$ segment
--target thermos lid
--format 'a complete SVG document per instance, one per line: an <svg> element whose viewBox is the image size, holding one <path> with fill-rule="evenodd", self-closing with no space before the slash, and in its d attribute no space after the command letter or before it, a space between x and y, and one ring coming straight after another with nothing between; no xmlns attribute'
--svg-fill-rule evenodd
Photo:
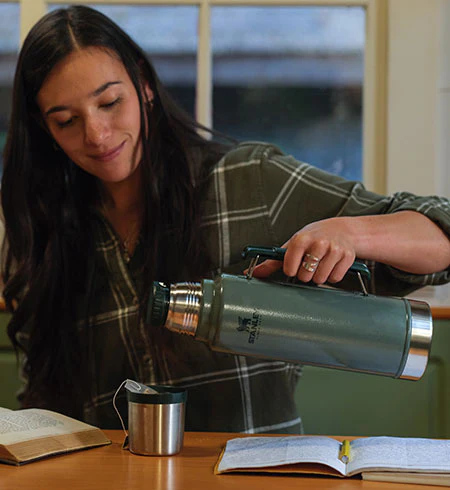
<svg viewBox="0 0 450 490"><path fill-rule="evenodd" d="M170 293L170 288L163 283L154 281L149 299L146 317L146 323L156 327L159 327L164 325L166 321L169 305Z"/></svg>
<svg viewBox="0 0 450 490"><path fill-rule="evenodd" d="M157 386L152 385L151 388L154 393L148 393L131 391L127 389L127 401L141 404L173 404L186 402L187 397L187 393L186 389L178 387L157 385Z"/></svg>

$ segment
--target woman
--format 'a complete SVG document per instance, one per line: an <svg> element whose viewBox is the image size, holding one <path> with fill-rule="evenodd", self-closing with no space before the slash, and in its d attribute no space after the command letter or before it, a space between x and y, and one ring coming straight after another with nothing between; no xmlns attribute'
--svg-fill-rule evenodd
<svg viewBox="0 0 450 490"><path fill-rule="evenodd" d="M201 278L218 268L231 272L242 272L241 251L246 244L283 244L288 248L282 271L303 281L339 283L355 258L376 262L372 292L402 294L423 285L449 281L450 247L450 204L442 198L420 198L403 192L387 198L368 192L358 183L348 182L292 159L271 145L218 143L199 136L199 126L180 110L166 92L144 53L122 30L102 14L87 7L72 7L51 12L33 27L22 47L15 76L12 115L4 157L2 202L5 218L4 267L5 297L10 308L16 305L9 330L12 341L25 353L24 367L27 383L21 398L24 406L42 406L68 413L105 428L119 426L111 402L115 390L126 377L148 384L183 384L190 391L185 424L188 430L299 432L302 426L292 398L300 368L287 364L214 353L196 341L153 329L144 320L152 280L174 281ZM254 274L264 278L281 266L269 260L258 267Z"/></svg>

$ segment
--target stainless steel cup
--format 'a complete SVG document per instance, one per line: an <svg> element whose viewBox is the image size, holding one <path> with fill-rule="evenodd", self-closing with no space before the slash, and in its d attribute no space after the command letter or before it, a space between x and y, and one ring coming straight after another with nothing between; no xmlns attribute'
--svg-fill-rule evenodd
<svg viewBox="0 0 450 490"><path fill-rule="evenodd" d="M133 453L143 455L172 455L178 453L183 445L185 418L185 408L187 393L185 389L167 386L151 386L156 393L136 393L127 391L129 436L129 450Z"/></svg>

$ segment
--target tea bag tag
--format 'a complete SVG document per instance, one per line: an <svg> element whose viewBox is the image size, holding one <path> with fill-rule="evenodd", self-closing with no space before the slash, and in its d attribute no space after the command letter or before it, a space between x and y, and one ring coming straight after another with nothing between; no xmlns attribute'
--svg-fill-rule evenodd
<svg viewBox="0 0 450 490"><path fill-rule="evenodd" d="M152 388L148 386L133 380L128 379L126 380L125 381L125 388L130 392L134 393L153 394L157 394L158 392Z"/></svg>

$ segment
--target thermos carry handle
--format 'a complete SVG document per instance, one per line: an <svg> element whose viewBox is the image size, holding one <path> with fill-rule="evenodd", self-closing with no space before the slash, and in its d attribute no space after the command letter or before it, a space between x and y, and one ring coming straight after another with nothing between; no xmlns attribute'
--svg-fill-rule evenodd
<svg viewBox="0 0 450 490"><path fill-rule="evenodd" d="M247 246L243 249L242 256L244 259L249 258L253 258L249 267L248 279L252 277L253 270L260 258L265 259L269 259L283 261L287 249L278 247ZM360 262L355 261L349 269L348 272L357 274L364 293L366 295L368 294L361 276L365 276L366 280L370 280L371 274L367 266Z"/></svg>

